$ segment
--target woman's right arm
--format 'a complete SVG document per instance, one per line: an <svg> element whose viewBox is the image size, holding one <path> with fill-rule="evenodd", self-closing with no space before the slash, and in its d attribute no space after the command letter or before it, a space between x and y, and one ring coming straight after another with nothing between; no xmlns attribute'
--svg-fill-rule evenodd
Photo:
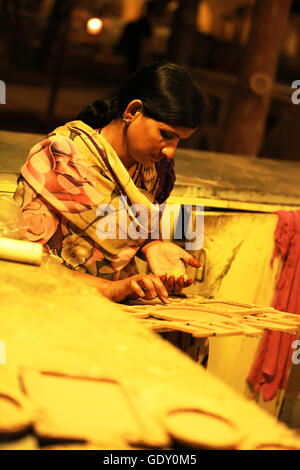
<svg viewBox="0 0 300 470"><path fill-rule="evenodd" d="M73 271L74 275L80 278L89 285L96 287L99 292L110 300L116 302L120 302L128 297L133 299L140 298L147 300L153 299L157 297L165 304L169 303L167 291L160 279L152 275L138 274L121 280L113 281L108 280L78 271Z"/></svg>

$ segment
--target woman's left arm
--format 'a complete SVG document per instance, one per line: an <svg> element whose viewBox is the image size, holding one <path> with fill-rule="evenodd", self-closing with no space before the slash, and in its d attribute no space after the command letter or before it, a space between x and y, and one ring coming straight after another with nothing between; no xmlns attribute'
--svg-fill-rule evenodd
<svg viewBox="0 0 300 470"><path fill-rule="evenodd" d="M145 257L153 274L158 277L164 282L166 287L169 292L173 291L180 292L182 288L190 286L193 281L191 278L186 278L185 264L196 268L200 268L200 264L196 259L196 258L174 243L164 241L156 240L148 243L141 248L141 252Z"/></svg>

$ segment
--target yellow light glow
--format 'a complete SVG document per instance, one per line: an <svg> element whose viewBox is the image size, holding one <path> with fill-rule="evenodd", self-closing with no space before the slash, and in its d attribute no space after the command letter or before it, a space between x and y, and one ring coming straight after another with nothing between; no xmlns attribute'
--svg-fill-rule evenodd
<svg viewBox="0 0 300 470"><path fill-rule="evenodd" d="M87 31L90 35L91 34L95 35L100 33L103 27L103 21L99 18L90 18L87 23Z"/></svg>
<svg viewBox="0 0 300 470"><path fill-rule="evenodd" d="M213 22L213 18L212 9L208 1L206 1L199 3L199 5L197 19L197 29L203 33L205 34L209 34L212 32Z"/></svg>

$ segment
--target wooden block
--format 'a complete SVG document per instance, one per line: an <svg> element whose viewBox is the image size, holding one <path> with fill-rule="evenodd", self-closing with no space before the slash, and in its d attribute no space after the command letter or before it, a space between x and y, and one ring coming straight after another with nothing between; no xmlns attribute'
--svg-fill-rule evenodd
<svg viewBox="0 0 300 470"><path fill-rule="evenodd" d="M243 437L240 431L230 422L219 416L206 413L201 410L193 409L175 410L166 417L165 424L169 432L174 439L182 444L197 448L212 449L236 449L239 445Z"/></svg>
<svg viewBox="0 0 300 470"><path fill-rule="evenodd" d="M0 442L0 451L5 450L38 450L40 449L39 444L36 438L31 434L29 434L21 438L1 441Z"/></svg>
<svg viewBox="0 0 300 470"><path fill-rule="evenodd" d="M30 427L33 421L33 415L32 408L29 402L26 397L21 394L14 391L8 391L4 393L0 391L0 434L5 435L19 433L24 431Z"/></svg>
<svg viewBox="0 0 300 470"><path fill-rule="evenodd" d="M135 402L124 385L110 378L96 379L28 370L24 370L21 375L22 382L26 392L38 411L38 416L34 423L35 432L41 437L59 439L95 441L121 441L138 445L143 444L152 446L163 447L169 443L167 435L152 421L152 429L149 429L149 420L146 413L136 408Z"/></svg>

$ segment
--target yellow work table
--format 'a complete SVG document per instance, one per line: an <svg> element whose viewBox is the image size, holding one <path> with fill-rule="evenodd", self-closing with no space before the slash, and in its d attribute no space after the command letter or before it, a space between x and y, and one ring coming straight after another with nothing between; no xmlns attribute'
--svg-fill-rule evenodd
<svg viewBox="0 0 300 470"><path fill-rule="evenodd" d="M84 284L54 259L44 255L40 267L0 260L0 339L2 347L0 370L0 449L23 449L58 448L95 449L172 448L176 445L216 449L300 449L300 439L291 431L253 403L248 401L210 373L115 304L102 297L96 290Z"/></svg>

